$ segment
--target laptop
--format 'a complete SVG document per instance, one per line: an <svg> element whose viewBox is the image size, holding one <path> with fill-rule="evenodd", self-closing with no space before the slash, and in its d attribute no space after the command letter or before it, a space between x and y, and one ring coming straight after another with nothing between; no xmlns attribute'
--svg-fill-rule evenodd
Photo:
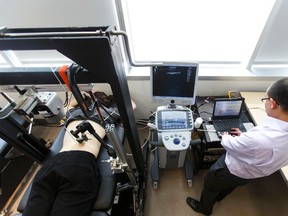
<svg viewBox="0 0 288 216"><path fill-rule="evenodd" d="M231 99L227 98L217 98L214 100L214 104L212 117L212 121L216 131L224 132L225 131L229 132L231 128L239 128L242 132L246 131L246 130L240 118L244 101L244 98L235 98Z"/></svg>

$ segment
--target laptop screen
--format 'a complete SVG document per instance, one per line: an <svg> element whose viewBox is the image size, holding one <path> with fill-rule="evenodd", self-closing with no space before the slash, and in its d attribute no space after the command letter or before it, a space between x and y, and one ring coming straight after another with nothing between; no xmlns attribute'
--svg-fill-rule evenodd
<svg viewBox="0 0 288 216"><path fill-rule="evenodd" d="M229 99L223 98L216 98L214 102L214 106L213 111L212 120L219 119L223 119L240 118L244 98Z"/></svg>

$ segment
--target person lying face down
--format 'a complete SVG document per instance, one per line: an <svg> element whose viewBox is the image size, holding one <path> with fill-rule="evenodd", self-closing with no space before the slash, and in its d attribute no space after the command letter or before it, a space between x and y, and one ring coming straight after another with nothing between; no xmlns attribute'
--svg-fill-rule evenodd
<svg viewBox="0 0 288 216"><path fill-rule="evenodd" d="M37 173L33 181L32 187L28 201L23 213L23 216L33 216L37 215L42 216L46 216L83 215L89 215L89 214L98 194L99 184L99 174L96 161L101 145L97 139L91 133L86 133L88 140L81 143L78 143L73 135L68 132L72 130L76 130L76 126L83 121L71 121L66 130L61 151L43 164ZM97 123L89 121L97 133L102 139L105 135L105 130Z"/></svg>
<svg viewBox="0 0 288 216"><path fill-rule="evenodd" d="M81 143L80 144L70 132L71 130L76 131L76 126L82 122L82 120L72 120L67 126L63 141L63 146L59 153L44 162L34 178L30 194L28 200L27 205L24 210L23 215L24 216L85 216L89 215L98 193L99 187L99 173L96 161L101 145L101 143L91 134L86 131L87 140ZM98 135L103 139L105 135L105 130L101 125L93 121L88 120ZM76 106L78 102L74 101L71 104L70 108ZM132 101L132 108L136 109L136 104Z"/></svg>

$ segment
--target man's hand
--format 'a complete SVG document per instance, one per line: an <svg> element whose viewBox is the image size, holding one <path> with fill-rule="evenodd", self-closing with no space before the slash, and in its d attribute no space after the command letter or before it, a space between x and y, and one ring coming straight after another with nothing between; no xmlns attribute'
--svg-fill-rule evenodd
<svg viewBox="0 0 288 216"><path fill-rule="evenodd" d="M229 133L233 136L240 136L242 132L241 131L239 128L231 128Z"/></svg>

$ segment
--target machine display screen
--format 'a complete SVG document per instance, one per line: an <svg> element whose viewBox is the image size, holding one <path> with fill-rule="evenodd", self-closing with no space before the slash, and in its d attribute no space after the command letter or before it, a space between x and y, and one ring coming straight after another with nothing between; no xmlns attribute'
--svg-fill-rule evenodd
<svg viewBox="0 0 288 216"><path fill-rule="evenodd" d="M189 111L185 110L162 110L157 112L157 126L158 130L177 130L190 129L193 127L192 124L192 118Z"/></svg>
<svg viewBox="0 0 288 216"><path fill-rule="evenodd" d="M195 103L196 95L196 86L198 78L198 64L194 63L174 63L176 64L170 63L166 63L160 66L153 66L151 72L152 101L163 104L168 104L172 101L179 105L192 105Z"/></svg>

